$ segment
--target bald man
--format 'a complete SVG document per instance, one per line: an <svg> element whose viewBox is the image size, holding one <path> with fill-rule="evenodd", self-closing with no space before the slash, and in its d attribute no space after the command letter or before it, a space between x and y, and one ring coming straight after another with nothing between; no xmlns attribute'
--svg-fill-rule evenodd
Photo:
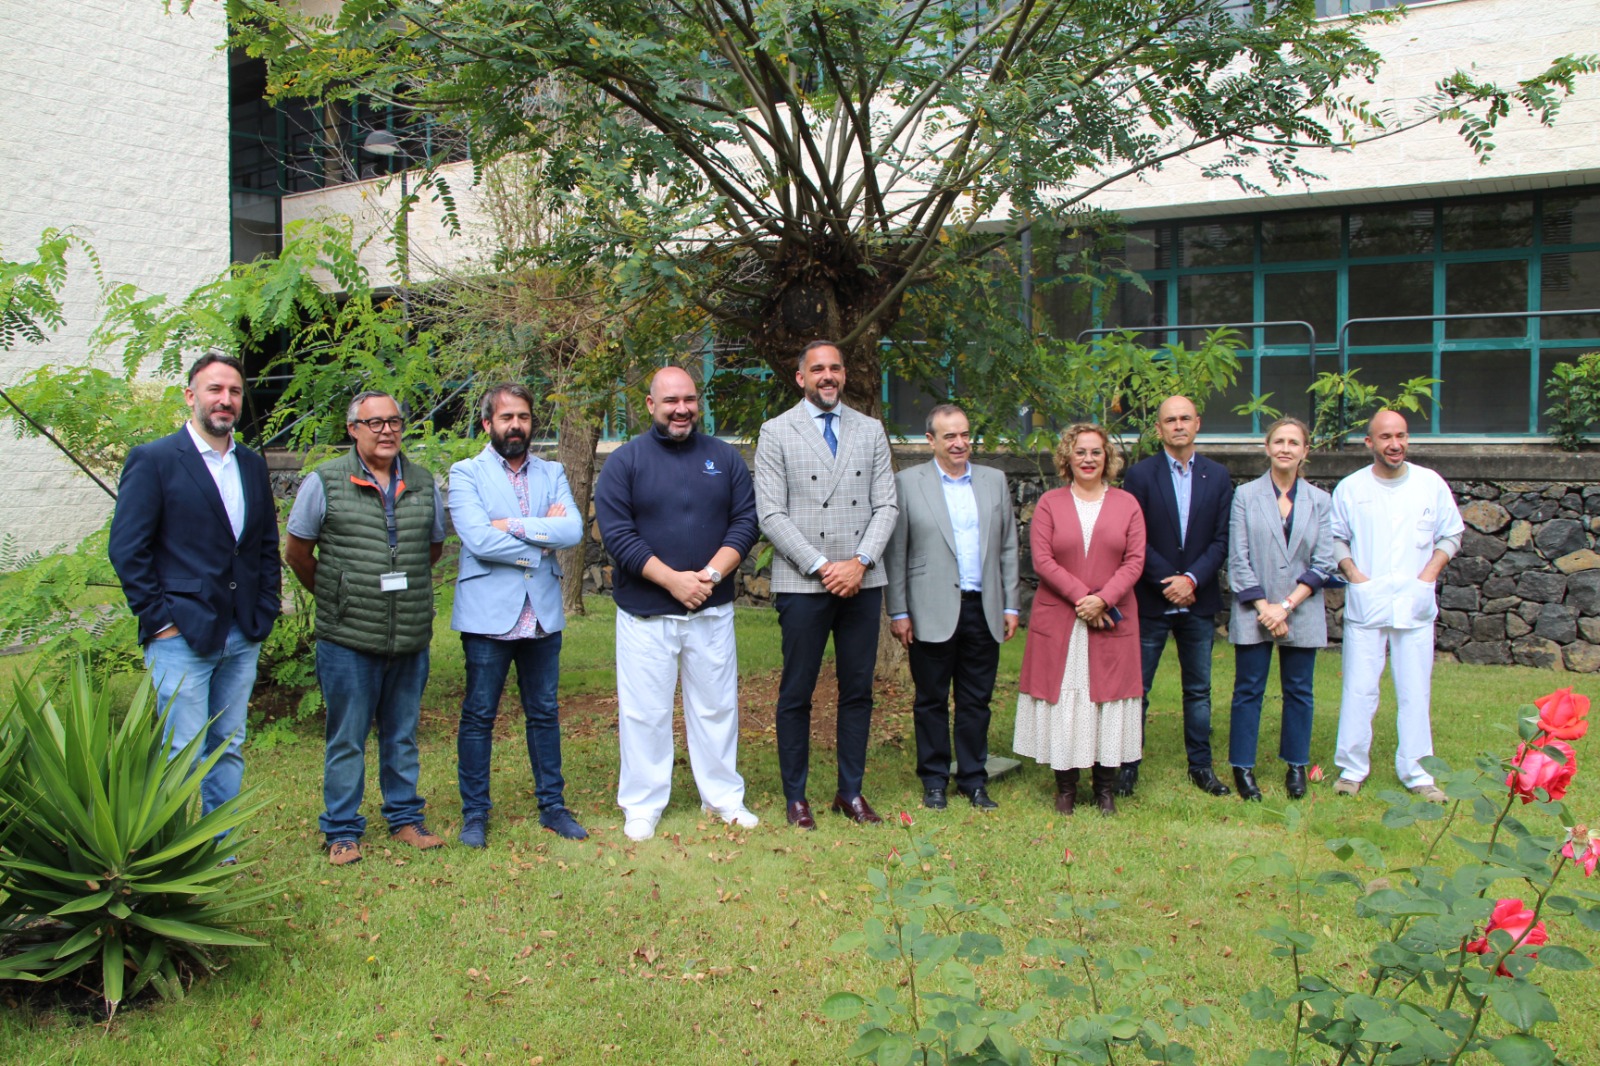
<svg viewBox="0 0 1600 1066"><path fill-rule="evenodd" d="M1432 754L1430 709L1436 603L1435 581L1461 544L1464 523L1448 484L1435 472L1408 462L1409 436L1406 421L1397 411L1381 410L1370 421L1365 441L1374 463L1344 478L1333 492L1331 520L1335 559L1347 583L1342 647L1343 685L1335 761L1341 772L1334 791L1354 796L1370 771L1369 754L1386 652L1398 701L1396 771L1401 782L1414 793L1440 804L1447 799L1420 761Z"/></svg>
<svg viewBox="0 0 1600 1066"><path fill-rule="evenodd" d="M1211 666L1216 614L1222 607L1219 574L1227 556L1233 489L1226 467L1195 452L1201 417L1191 399L1177 394L1162 402L1157 415L1161 451L1133 465L1124 477L1124 488L1138 500L1145 519L1147 542L1144 571L1135 589L1138 604L1145 714L1147 718L1150 690L1169 636L1176 645L1181 677L1183 724L1189 779L1194 786L1212 797L1231 794L1214 772L1211 748ZM1124 763L1118 776L1117 794L1131 797L1137 782L1140 762Z"/></svg>
<svg viewBox="0 0 1600 1066"><path fill-rule="evenodd" d="M702 808L730 824L749 829L759 821L744 805L745 783L736 769L738 730L737 665L733 618L734 572L758 538L757 511L751 477L742 456L731 445L698 432L699 398L695 383L681 367L666 367L655 374L645 403L653 420L650 429L624 444L606 460L596 486L595 509L604 546L613 560L620 747L618 802L624 813L624 833L633 842L651 839L669 800L673 762L672 722L675 692L681 679L687 746Z"/></svg>

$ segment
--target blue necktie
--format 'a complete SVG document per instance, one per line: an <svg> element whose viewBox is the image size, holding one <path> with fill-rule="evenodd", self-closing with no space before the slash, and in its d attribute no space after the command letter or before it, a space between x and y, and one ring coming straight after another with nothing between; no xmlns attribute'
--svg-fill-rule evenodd
<svg viewBox="0 0 1600 1066"><path fill-rule="evenodd" d="M828 445L832 454L837 456L838 440L832 427L832 420L837 416L830 412L823 414L824 423L823 438Z"/></svg>

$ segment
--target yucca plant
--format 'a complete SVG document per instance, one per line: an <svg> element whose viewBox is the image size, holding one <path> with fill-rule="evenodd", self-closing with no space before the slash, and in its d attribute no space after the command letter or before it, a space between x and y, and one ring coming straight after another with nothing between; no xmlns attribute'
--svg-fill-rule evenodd
<svg viewBox="0 0 1600 1066"><path fill-rule="evenodd" d="M181 989L185 975L215 968L210 948L260 946L260 942L235 930L243 911L274 893L271 887L246 886L236 877L245 864L218 866L237 849L238 840L218 838L240 828L262 805L247 793L201 817L198 798L201 781L221 753L197 761L200 737L169 761L161 714L147 677L119 718L111 693L95 686L81 660L51 693L39 684L16 683L9 708L0 709L0 979L49 981L85 970L78 979L91 987L98 981L109 1013L151 981L165 996Z"/></svg>

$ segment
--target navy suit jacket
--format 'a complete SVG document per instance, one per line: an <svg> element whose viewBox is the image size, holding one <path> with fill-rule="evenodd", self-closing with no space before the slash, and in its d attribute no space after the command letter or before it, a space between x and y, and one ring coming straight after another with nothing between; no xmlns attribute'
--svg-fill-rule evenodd
<svg viewBox="0 0 1600 1066"><path fill-rule="evenodd" d="M236 543L216 482L185 427L174 434L132 449L124 466L109 538L109 555L131 610L139 620L139 643L145 644L157 633L173 624L195 652L207 656L223 650L230 626L236 623L245 637L255 642L265 639L281 609L281 581L276 510L264 459L240 445L235 446L245 506L244 530Z"/></svg>
<svg viewBox="0 0 1600 1066"><path fill-rule="evenodd" d="M1198 615L1214 615L1223 608L1218 575L1227 558L1233 486L1226 468L1202 455L1195 454L1186 541L1180 537L1176 495L1172 485L1168 458L1164 450L1129 467L1122 486L1137 499L1144 514L1147 537L1144 571L1135 589L1141 617L1160 617L1171 605L1163 593L1162 579L1187 572L1196 579L1195 601L1188 610Z"/></svg>

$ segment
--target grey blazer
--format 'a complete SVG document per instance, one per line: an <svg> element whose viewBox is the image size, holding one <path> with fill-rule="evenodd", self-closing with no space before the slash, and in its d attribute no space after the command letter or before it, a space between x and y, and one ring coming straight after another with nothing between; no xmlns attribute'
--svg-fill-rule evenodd
<svg viewBox="0 0 1600 1066"><path fill-rule="evenodd" d="M1229 579L1235 595L1229 625L1229 640L1235 644L1251 644L1273 640L1257 620L1253 600L1262 598L1281 603L1304 577L1310 577L1314 594L1290 613L1288 635L1278 643L1299 647L1324 647L1327 639L1322 583L1335 572L1331 526L1331 496L1301 478L1295 491L1294 519L1290 540L1285 544L1275 488L1268 473L1236 489L1232 504L1229 547Z"/></svg>
<svg viewBox="0 0 1600 1066"><path fill-rule="evenodd" d="M874 562L863 578L863 588L882 587L887 579L881 561L898 513L895 482L889 445L882 423L841 405L835 409L841 416L835 430L838 441L838 455L832 454L802 402L762 425L754 458L754 484L760 529L774 546L771 587L774 592L825 593L820 578L807 573L818 556L837 562L862 553Z"/></svg>
<svg viewBox="0 0 1600 1066"><path fill-rule="evenodd" d="M884 558L887 575L886 607L889 615L910 614L915 640L937 644L952 638L961 610L959 574L952 526L937 463L931 460L898 474L899 512ZM982 600L986 621L996 642L1004 640L1004 610L1019 607L1018 537L1014 513L1009 503L1005 475L997 469L969 464L978 513Z"/></svg>

